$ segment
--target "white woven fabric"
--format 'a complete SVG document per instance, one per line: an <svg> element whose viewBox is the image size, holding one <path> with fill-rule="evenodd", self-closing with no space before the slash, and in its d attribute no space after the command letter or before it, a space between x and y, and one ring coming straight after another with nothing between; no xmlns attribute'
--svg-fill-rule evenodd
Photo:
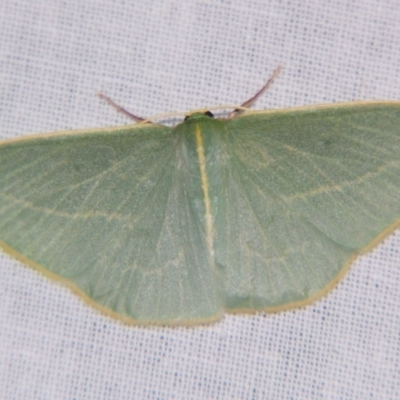
<svg viewBox="0 0 400 400"><path fill-rule="evenodd" d="M138 115L147 116L169 111L190 109L225 103L241 103L259 89L279 63L285 68L271 89L257 104L257 109L370 99L400 99L400 7L397 0L309 1L269 0L205 1L2 0L0 6L0 138L5 139L34 133L131 123L95 96L101 90ZM307 308L275 315L227 316L219 323L207 327L169 329L128 327L101 315L84 304L68 290L50 281L0 252L0 399L339 399L400 399L400 229L372 252L358 259L347 276L329 296Z"/></svg>

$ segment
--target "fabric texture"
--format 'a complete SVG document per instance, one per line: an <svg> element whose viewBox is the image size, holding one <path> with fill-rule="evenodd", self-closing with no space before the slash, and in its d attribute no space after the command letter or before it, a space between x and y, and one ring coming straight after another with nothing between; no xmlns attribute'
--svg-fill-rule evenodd
<svg viewBox="0 0 400 400"><path fill-rule="evenodd" d="M168 111L182 111L229 103L241 104L262 86L279 64L284 69L271 88L256 104L257 109L374 99L400 100L400 8L397 0L313 1L292 2L288 0L253 1L88 1L2 0L0 7L0 138L5 139L37 133L132 123L95 96L100 90L135 114L146 117ZM192 328L151 328L129 327L103 316L86 305L66 288L49 280L0 251L0 399L338 399L400 399L400 232L399 228L372 251L356 260L350 271L336 289L323 299L306 308L272 315L227 315L220 323Z"/></svg>

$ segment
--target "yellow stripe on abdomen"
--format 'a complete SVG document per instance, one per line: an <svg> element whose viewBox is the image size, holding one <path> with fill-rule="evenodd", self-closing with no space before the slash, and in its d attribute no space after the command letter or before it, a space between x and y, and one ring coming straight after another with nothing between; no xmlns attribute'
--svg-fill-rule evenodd
<svg viewBox="0 0 400 400"><path fill-rule="evenodd" d="M206 230L208 250L213 257L213 224L211 212L211 206L209 194L209 190L208 179L206 171L206 162L200 126L196 125L195 131L196 147L198 157L201 179L203 192L204 196L205 214Z"/></svg>

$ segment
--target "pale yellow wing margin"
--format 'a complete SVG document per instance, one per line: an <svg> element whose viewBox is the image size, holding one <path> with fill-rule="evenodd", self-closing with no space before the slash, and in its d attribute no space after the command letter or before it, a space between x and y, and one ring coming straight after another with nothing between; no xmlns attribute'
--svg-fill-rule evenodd
<svg viewBox="0 0 400 400"><path fill-rule="evenodd" d="M81 132L41 136L8 142L0 145L0 241L4 250L48 276L69 286L87 302L103 312L127 323L172 325L208 322L218 319L223 310L216 288L203 227L193 211L193 205L187 188L189 176L182 166L182 145L169 127L148 125L135 128L104 129L97 132Z"/></svg>
<svg viewBox="0 0 400 400"><path fill-rule="evenodd" d="M331 289L343 275L356 255L370 248L399 225L400 209L400 103L355 104L316 107L275 112L253 113L228 121L221 145L225 152L224 185L218 185L220 203L215 220L216 263L225 271L226 309L231 312L259 310L276 311L308 304Z"/></svg>

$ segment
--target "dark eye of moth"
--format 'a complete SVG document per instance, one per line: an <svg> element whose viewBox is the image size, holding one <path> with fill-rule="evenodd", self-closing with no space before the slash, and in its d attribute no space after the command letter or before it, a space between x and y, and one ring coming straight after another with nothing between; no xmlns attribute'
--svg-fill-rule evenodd
<svg viewBox="0 0 400 400"><path fill-rule="evenodd" d="M214 118L214 115L209 111L207 111L203 114L211 118ZM189 117L190 119L190 114L188 117L187 115L184 119L185 122Z"/></svg>

